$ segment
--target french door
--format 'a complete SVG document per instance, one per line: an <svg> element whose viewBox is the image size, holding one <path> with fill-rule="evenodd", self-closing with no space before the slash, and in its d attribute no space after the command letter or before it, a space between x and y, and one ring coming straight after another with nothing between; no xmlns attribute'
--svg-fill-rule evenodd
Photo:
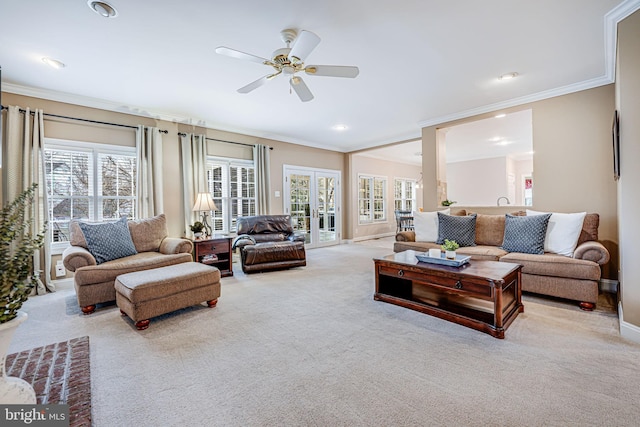
<svg viewBox="0 0 640 427"><path fill-rule="evenodd" d="M341 237L341 218L340 171L291 166L285 165L283 176L285 181L283 186L284 190L284 212L292 217L294 228L297 232L304 233L306 246L310 248L339 244Z"/></svg>

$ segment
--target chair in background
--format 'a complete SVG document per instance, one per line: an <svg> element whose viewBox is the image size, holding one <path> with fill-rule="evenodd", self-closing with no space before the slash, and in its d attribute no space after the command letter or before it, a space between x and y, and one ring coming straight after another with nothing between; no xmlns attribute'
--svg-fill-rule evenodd
<svg viewBox="0 0 640 427"><path fill-rule="evenodd" d="M395 210L395 215L397 226L397 232L414 230L413 219L413 215L412 211L404 210Z"/></svg>

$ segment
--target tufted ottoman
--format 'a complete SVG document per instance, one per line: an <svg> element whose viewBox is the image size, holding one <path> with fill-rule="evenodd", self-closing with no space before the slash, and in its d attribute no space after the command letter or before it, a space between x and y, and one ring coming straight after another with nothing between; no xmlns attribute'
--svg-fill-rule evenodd
<svg viewBox="0 0 640 427"><path fill-rule="evenodd" d="M220 273L217 268L194 262L188 262L159 268L119 275L115 280L116 302L122 313L133 320L138 330L147 329L151 318L207 301L209 307L214 307L220 294Z"/></svg>
<svg viewBox="0 0 640 427"><path fill-rule="evenodd" d="M271 242L259 243L242 247L241 252L241 260L243 272L247 273L288 268L302 266L306 266L306 258L304 242L300 241L283 241L279 242Z"/></svg>

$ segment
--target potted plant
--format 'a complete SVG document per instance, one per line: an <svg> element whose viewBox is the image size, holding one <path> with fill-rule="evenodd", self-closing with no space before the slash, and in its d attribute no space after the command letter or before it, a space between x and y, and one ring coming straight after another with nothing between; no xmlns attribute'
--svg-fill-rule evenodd
<svg viewBox="0 0 640 427"><path fill-rule="evenodd" d="M459 245L455 240L451 240L445 239L444 244L441 245L441 249L445 251L445 255L447 259L455 259L456 255L456 251L459 247Z"/></svg>
<svg viewBox="0 0 640 427"><path fill-rule="evenodd" d="M35 392L29 383L19 378L5 376L5 359L11 340L16 329L21 323L27 319L27 314L20 309L31 293L38 280L38 272L33 272L33 256L36 250L42 246L45 238L46 228L36 235L32 233L33 218L28 215L28 208L33 205L34 195L38 184L34 184L24 191L13 201L4 206L0 215L0 354L1 358L0 394L3 404L36 404Z"/></svg>
<svg viewBox="0 0 640 427"><path fill-rule="evenodd" d="M197 221L192 225L190 227L191 231L194 233L194 237L197 239L201 238L203 234L203 232L202 232L205 227L203 223L199 221Z"/></svg>
<svg viewBox="0 0 640 427"><path fill-rule="evenodd" d="M447 199L441 202L441 205L445 207L448 207L458 202L454 201L452 201Z"/></svg>

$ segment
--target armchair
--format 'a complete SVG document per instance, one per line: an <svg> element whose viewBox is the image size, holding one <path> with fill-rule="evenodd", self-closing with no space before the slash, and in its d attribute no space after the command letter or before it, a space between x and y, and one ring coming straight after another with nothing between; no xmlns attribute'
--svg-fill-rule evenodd
<svg viewBox="0 0 640 427"><path fill-rule="evenodd" d="M231 248L239 250L242 268L243 272L247 273L288 268L306 265L306 255L304 245L305 235L301 233L296 233L293 229L290 215L259 215L259 216L237 217L237 236Z"/></svg>

